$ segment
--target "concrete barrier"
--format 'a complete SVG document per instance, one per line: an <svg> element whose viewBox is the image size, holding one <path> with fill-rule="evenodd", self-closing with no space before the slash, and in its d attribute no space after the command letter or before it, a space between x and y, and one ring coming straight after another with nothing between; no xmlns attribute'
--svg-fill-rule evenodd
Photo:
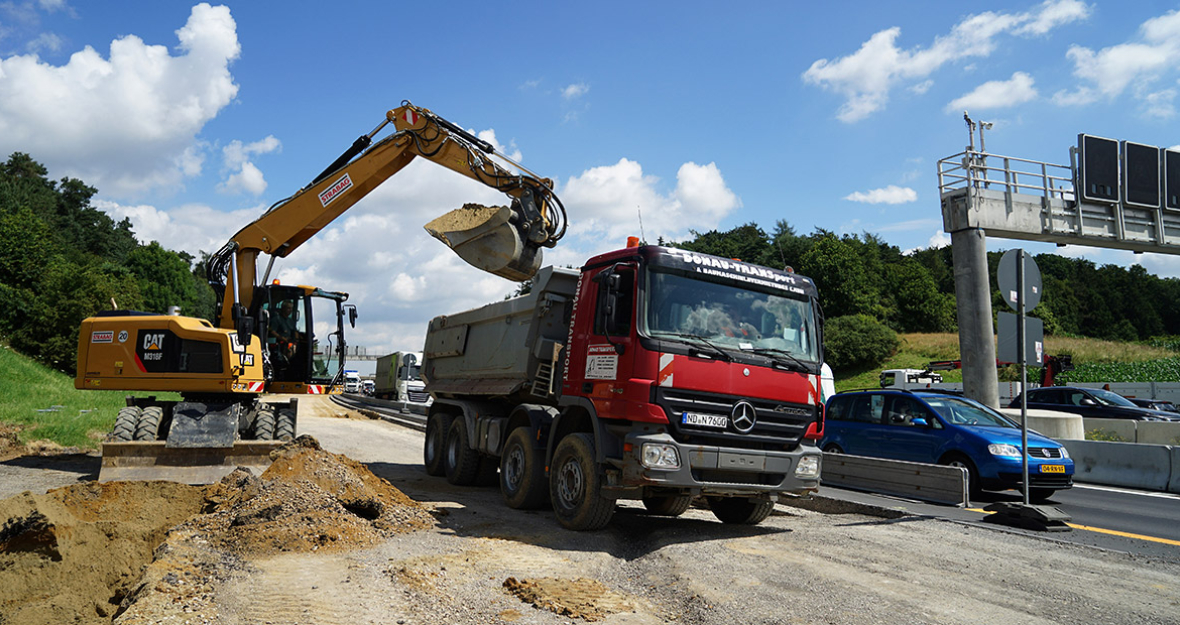
<svg viewBox="0 0 1180 625"><path fill-rule="evenodd" d="M966 471L962 468L831 453L824 452L821 483L833 486L864 490L965 507L969 505L968 496L968 479Z"/></svg>
<svg viewBox="0 0 1180 625"><path fill-rule="evenodd" d="M1056 440L1070 439L1085 440L1085 431L1082 417L1075 414L1050 410L1028 409L1029 428L1043 435ZM1021 409L1001 408L1000 411L1018 424L1021 423Z"/></svg>
<svg viewBox="0 0 1180 625"><path fill-rule="evenodd" d="M1180 446L1171 447L1171 465L1173 468L1172 475L1168 487L1168 492L1175 493L1180 493Z"/></svg>
<svg viewBox="0 0 1180 625"><path fill-rule="evenodd" d="M1180 445L1180 422L1154 422L1144 421L1137 424L1137 437L1135 442L1148 444L1167 445Z"/></svg>
<svg viewBox="0 0 1180 625"><path fill-rule="evenodd" d="M1108 433L1112 433L1118 436L1124 442L1132 443L1137 442L1137 425L1144 422L1127 419L1119 419L1085 418L1083 426L1085 431L1089 432L1097 430Z"/></svg>
<svg viewBox="0 0 1180 625"><path fill-rule="evenodd" d="M1062 444L1067 448L1075 466L1074 481L1085 483L1093 483L1167 492L1175 482L1173 478L1175 449L1170 446L1098 441L1063 440Z"/></svg>

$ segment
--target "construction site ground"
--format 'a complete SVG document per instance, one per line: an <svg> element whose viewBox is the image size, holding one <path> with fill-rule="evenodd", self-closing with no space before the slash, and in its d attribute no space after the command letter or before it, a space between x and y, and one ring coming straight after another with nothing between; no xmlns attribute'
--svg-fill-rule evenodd
<svg viewBox="0 0 1180 625"><path fill-rule="evenodd" d="M778 506L770 518L758 526L723 526L708 510L694 507L678 518L651 516L636 502L622 502L608 529L581 534L561 529L549 511L517 511L504 506L496 487L456 487L425 474L421 461L422 433L352 413L324 398L301 398L299 441L285 449L262 478L237 473L208 488L157 482L97 483L98 455L10 456L0 464L0 625L55 623L391 623L404 624L568 623L643 624L654 623L979 624L1180 623L1180 566L1175 559L1157 559L893 511L824 500Z"/></svg>

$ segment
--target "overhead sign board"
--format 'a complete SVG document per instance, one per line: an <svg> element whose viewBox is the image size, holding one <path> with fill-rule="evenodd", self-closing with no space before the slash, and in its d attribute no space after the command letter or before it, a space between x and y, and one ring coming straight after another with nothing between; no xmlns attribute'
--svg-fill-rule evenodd
<svg viewBox="0 0 1180 625"><path fill-rule="evenodd" d="M1101 203L1114 203L1119 201L1119 143L1114 140L1083 134L1078 136L1078 145L1080 157L1078 165L1079 195L1083 200Z"/></svg>
<svg viewBox="0 0 1180 625"><path fill-rule="evenodd" d="M1161 207L1161 151L1158 147L1123 141L1122 146L1123 201L1126 205L1136 207L1157 210Z"/></svg>

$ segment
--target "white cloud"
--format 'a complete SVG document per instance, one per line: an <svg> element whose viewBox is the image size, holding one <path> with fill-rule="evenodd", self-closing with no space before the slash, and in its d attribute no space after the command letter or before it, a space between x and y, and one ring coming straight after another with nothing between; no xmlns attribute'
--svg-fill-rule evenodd
<svg viewBox="0 0 1180 625"><path fill-rule="evenodd" d="M741 205L741 201L727 185L715 164L699 165L691 162L683 164L678 170L676 189L666 194L658 190L659 178L644 174L639 163L624 158L614 165L596 167L568 180L561 190L561 196L571 214L570 233L589 241L601 242L609 249L629 236L640 236L640 219L646 239L655 242L661 236L666 240L680 240L689 234L689 230L715 229L723 218Z"/></svg>
<svg viewBox="0 0 1180 625"><path fill-rule="evenodd" d="M1077 0L1048 0L1033 11L1014 14L987 12L966 17L952 28L950 33L937 37L929 47L902 51L895 43L902 31L897 26L877 32L854 53L834 60L822 59L815 61L802 76L806 83L815 84L844 96L846 100L837 113L839 120L849 123L862 120L887 105L891 90L900 84L924 80L947 63L975 57L987 57L995 50L997 37L1002 34L1025 35L1041 35L1056 27L1088 17L1090 8ZM918 82L918 93L924 91Z"/></svg>
<svg viewBox="0 0 1180 625"><path fill-rule="evenodd" d="M907 187L899 187L895 185L889 185L888 187L871 190L867 192L855 192L844 197L843 199L855 202L874 204L903 204L917 201L917 192Z"/></svg>
<svg viewBox="0 0 1180 625"><path fill-rule="evenodd" d="M946 111L953 112L974 109L996 109L1010 107L1034 100L1038 95L1033 78L1024 72L1015 72L1008 81L990 81L978 86L969 93L954 100L946 106Z"/></svg>
<svg viewBox="0 0 1180 625"><path fill-rule="evenodd" d="M1054 94L1053 101L1064 106L1089 104L1101 99L1114 99L1129 89L1139 98L1149 95L1150 85L1169 75L1174 75L1180 59L1180 11L1174 11L1146 21L1140 26L1139 37L1135 40L1101 49L1097 51L1081 46L1071 46L1066 56L1075 63L1074 75L1083 83L1072 90L1063 90ZM1158 117L1162 109L1170 116L1171 104L1164 109L1149 103L1144 110L1145 115Z"/></svg>
<svg viewBox="0 0 1180 625"><path fill-rule="evenodd" d="M144 243L158 241L167 249L185 251L197 257L201 251L212 252L223 246L230 237L244 226L263 214L265 207L260 206L229 212L220 211L205 205L184 205L165 210L151 205L123 205L106 199L96 199L91 203L94 207L104 211L117 221L129 218L138 239Z"/></svg>
<svg viewBox="0 0 1180 625"><path fill-rule="evenodd" d="M42 33L36 38L26 44L26 49L35 54L43 51L56 52L60 51L64 45L64 42L60 36L52 33Z"/></svg>
<svg viewBox="0 0 1180 625"><path fill-rule="evenodd" d="M235 140L223 148L224 170L231 173L218 187L219 191L225 193L246 193L257 196L265 192L267 185L262 173L250 160L252 156L274 152L281 149L281 144L274 136L268 136L261 140L244 146L241 141Z"/></svg>
<svg viewBox="0 0 1180 625"><path fill-rule="evenodd" d="M203 148L197 137L203 126L234 98L238 90L228 66L240 53L235 24L228 8L201 3L193 7L185 26L176 31L180 55L172 56L165 45L148 45L138 37L130 34L113 41L106 59L90 46L73 54L65 65L53 66L30 54L0 59L0 153L26 152L49 168L53 177L73 176L99 188L107 196L126 198L155 188L176 186L201 170Z"/></svg>
<svg viewBox="0 0 1180 625"><path fill-rule="evenodd" d="M951 245L951 235L943 231L936 231L930 238L927 243L927 247L933 249L939 249Z"/></svg>
<svg viewBox="0 0 1180 625"><path fill-rule="evenodd" d="M588 93L590 87L585 83L574 83L562 89L561 94L563 98L569 100L578 98Z"/></svg>

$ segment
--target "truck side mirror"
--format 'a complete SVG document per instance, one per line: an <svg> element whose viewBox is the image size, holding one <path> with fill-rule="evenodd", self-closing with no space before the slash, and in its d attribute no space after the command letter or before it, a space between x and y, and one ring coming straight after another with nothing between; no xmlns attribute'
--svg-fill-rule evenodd
<svg viewBox="0 0 1180 625"><path fill-rule="evenodd" d="M355 328L355 325L358 314L356 307L352 305L347 305L348 311L349 320L351 327Z"/></svg>

